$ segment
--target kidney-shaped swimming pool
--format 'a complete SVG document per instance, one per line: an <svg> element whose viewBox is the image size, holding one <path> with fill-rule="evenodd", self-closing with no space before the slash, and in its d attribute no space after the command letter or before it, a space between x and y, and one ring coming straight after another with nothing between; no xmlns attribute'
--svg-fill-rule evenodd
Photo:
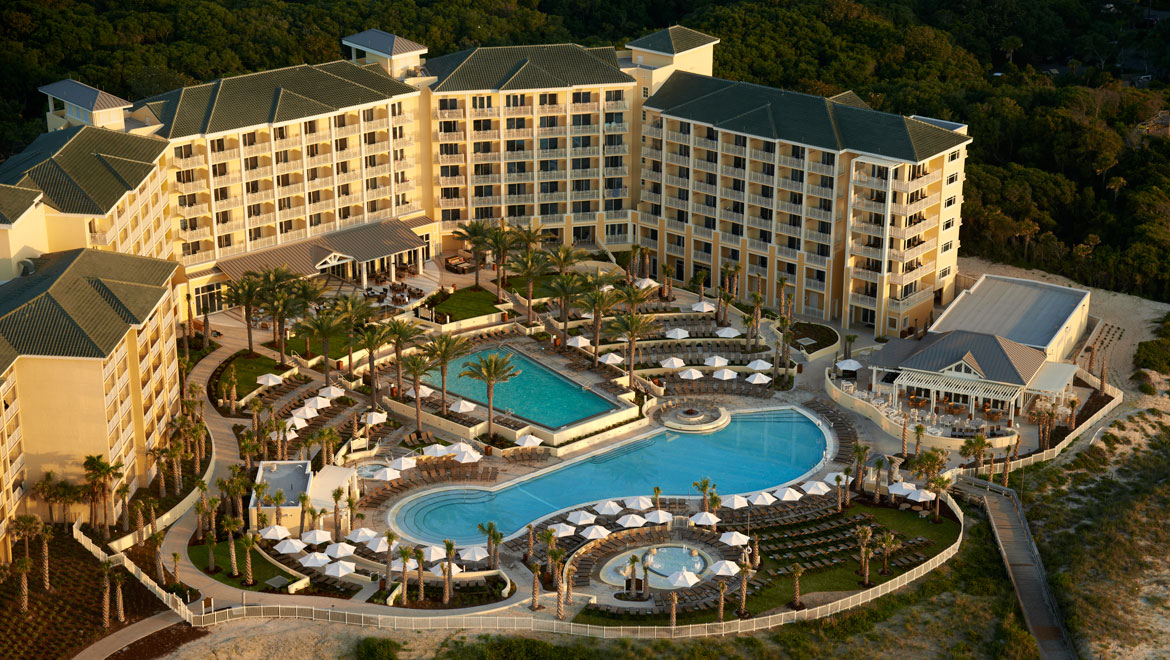
<svg viewBox="0 0 1170 660"><path fill-rule="evenodd" d="M529 523L563 509L590 502L650 494L657 485L665 496L695 495L691 483L704 477L710 478L722 494L744 493L781 485L803 477L823 460L827 451L827 436L816 422L796 408L786 408L766 412L734 414L726 427L709 433L693 434L663 431L557 467L536 476L495 489L461 487L423 493L407 499L391 510L389 522L406 536L419 542L436 543L449 538L462 545L484 542L476 525L492 520L507 537L517 533Z"/></svg>

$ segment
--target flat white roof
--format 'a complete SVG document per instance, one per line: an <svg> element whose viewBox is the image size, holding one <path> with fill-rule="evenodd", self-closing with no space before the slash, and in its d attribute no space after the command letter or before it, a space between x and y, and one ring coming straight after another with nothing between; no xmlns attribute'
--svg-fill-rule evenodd
<svg viewBox="0 0 1170 660"><path fill-rule="evenodd" d="M996 335L1024 345L1044 349L1058 336L1070 318L1082 303L1088 303L1089 291L1033 280L984 274L972 288L961 293L928 330L937 333L960 330Z"/></svg>
<svg viewBox="0 0 1170 660"><path fill-rule="evenodd" d="M314 475L309 490L312 506L332 511L334 503L332 497L332 492L340 487L349 495L349 486L356 473L355 469L333 465L324 466ZM344 496L342 502L342 509L346 508Z"/></svg>
<svg viewBox="0 0 1170 660"><path fill-rule="evenodd" d="M283 506L293 506L298 504L299 494L309 491L312 481L311 464L307 461L264 461L259 463L257 481L268 484L267 496L274 497L276 490L282 491L284 498ZM256 506L254 492L249 506Z"/></svg>

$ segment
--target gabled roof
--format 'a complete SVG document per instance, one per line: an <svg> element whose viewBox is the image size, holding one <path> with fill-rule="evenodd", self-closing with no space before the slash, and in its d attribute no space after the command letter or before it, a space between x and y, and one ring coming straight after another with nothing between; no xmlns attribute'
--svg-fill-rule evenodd
<svg viewBox="0 0 1170 660"><path fill-rule="evenodd" d="M656 93L644 102L644 107L658 110L671 117L713 125L718 128L766 138L795 142L833 151L852 150L910 162L919 162L970 141L969 137L914 118L859 107L852 96L835 100L802 93L716 78L680 71L672 74Z"/></svg>
<svg viewBox="0 0 1170 660"><path fill-rule="evenodd" d="M634 79L620 70L616 56L611 48L587 48L574 44L474 48L427 60L426 70L438 79L431 85L434 92L450 92L488 90L515 90L633 83Z"/></svg>
<svg viewBox="0 0 1170 660"><path fill-rule="evenodd" d="M952 331L947 333L927 334L922 340L906 339L894 339L873 356L870 364L893 369L911 369L930 372L941 372L961 362L968 365L985 380L1022 386L1027 385L1045 363L1046 357L1043 351L991 334L963 331Z"/></svg>
<svg viewBox="0 0 1170 660"><path fill-rule="evenodd" d="M719 43L719 39L711 36L679 25L676 25L644 36L627 43L626 48L646 50L669 55L674 55L705 46Z"/></svg>
<svg viewBox="0 0 1170 660"><path fill-rule="evenodd" d="M861 97L851 90L846 91L828 98L832 102L864 109L871 109L869 105Z"/></svg>
<svg viewBox="0 0 1170 660"><path fill-rule="evenodd" d="M135 108L146 106L164 126L159 134L170 139L242 129L246 127L287 121L333 112L341 108L386 100L418 91L414 88L390 77L377 64L361 65L345 60L316 65L303 65L219 79L209 83L174 90L139 102Z"/></svg>
<svg viewBox="0 0 1170 660"><path fill-rule="evenodd" d="M42 134L23 151L0 164L0 183L43 191L46 202L62 212L101 215L108 213L127 191L136 189L156 167L157 160L167 146L167 142L157 137L136 135L90 126L78 126ZM0 198L16 195L27 200L27 193L17 193L9 189L0 189Z"/></svg>
<svg viewBox="0 0 1170 660"><path fill-rule="evenodd" d="M41 190L31 187L20 187L0 184L0 223L11 225L29 209L35 204L42 194Z"/></svg>
<svg viewBox="0 0 1170 660"><path fill-rule="evenodd" d="M341 41L345 44L389 57L417 53L427 53L427 47L411 40L377 29L369 29L362 32L344 37Z"/></svg>
<svg viewBox="0 0 1170 660"><path fill-rule="evenodd" d="M0 284L0 370L6 369L19 355L103 358L111 353L131 326L144 323L165 292L167 284L178 266L173 262L94 249L76 249L68 251L46 254L35 261L35 273Z"/></svg>
<svg viewBox="0 0 1170 660"><path fill-rule="evenodd" d="M67 79L39 87L38 91L71 104L79 106L92 112L110 109L123 108L131 106L130 102L108 93L72 79Z"/></svg>

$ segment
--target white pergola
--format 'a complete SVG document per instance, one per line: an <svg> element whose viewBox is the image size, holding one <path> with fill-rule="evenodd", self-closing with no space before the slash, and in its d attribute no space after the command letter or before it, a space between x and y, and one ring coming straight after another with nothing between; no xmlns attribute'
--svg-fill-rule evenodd
<svg viewBox="0 0 1170 660"><path fill-rule="evenodd" d="M894 381L895 397L898 390L913 388L928 390L930 394L932 411L939 392L968 396L968 409L974 412L976 399L983 401L1001 401L1007 404L1009 420L1014 418L1015 405L1019 396L1025 390L1023 386L1002 383L975 378L964 378L941 373L910 370L903 370Z"/></svg>

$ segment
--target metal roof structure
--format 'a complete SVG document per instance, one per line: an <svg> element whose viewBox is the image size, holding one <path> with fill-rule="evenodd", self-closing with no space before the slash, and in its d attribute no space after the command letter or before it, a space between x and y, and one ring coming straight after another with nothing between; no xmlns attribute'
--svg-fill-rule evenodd
<svg viewBox="0 0 1170 660"><path fill-rule="evenodd" d="M289 244L247 253L220 260L216 266L233 280L238 280L247 272L257 272L270 267L285 266L291 272L301 277L317 274L330 257L339 257L337 262L354 261L362 263L394 255L424 246L422 239L411 231L406 222L394 218L379 222L352 227Z"/></svg>
<svg viewBox="0 0 1170 660"><path fill-rule="evenodd" d="M1044 349L1060 334L1070 318L1089 297L1089 291L1039 281L984 274L971 289L961 292L929 329L932 334L961 330L994 334L1027 346Z"/></svg>
<svg viewBox="0 0 1170 660"><path fill-rule="evenodd" d="M890 369L913 370L928 372L941 372L961 363L971 371L968 379L973 377L1022 387L1028 384L1044 364L1046 357L1044 351L993 335L966 331L952 331L945 333L929 334L921 340L905 339L892 340L872 357L871 365Z"/></svg>
<svg viewBox="0 0 1170 660"><path fill-rule="evenodd" d="M644 50L669 55L674 55L705 46L718 44L720 39L679 25L674 25L662 30L657 31L626 43L627 48Z"/></svg>
<svg viewBox="0 0 1170 660"><path fill-rule="evenodd" d="M112 352L130 327L146 322L164 294L169 281L178 267L175 262L94 249L77 249L56 253L48 253L35 260L35 272L0 285L0 370L5 369L20 355L90 358L105 358Z"/></svg>
<svg viewBox="0 0 1170 660"><path fill-rule="evenodd" d="M343 44L388 57L417 53L421 54L427 52L427 47L411 40L377 29L369 29L362 32L347 36L342 39Z"/></svg>
<svg viewBox="0 0 1170 660"><path fill-rule="evenodd" d="M592 85L618 85L634 83L634 79L621 71L613 48L586 48L576 44L554 44L550 45L496 47L479 47L429 59L425 66L427 72L438 79L431 85L434 92L450 92L490 90L508 91L517 90L559 88Z"/></svg>
<svg viewBox="0 0 1170 660"><path fill-rule="evenodd" d="M0 184L0 223L11 225L33 206L41 197L43 193L34 187L23 187Z"/></svg>
<svg viewBox="0 0 1170 660"><path fill-rule="evenodd" d="M83 108L91 112L112 109L131 107L131 102L80 82L72 79L66 79L39 87L38 91L52 97Z"/></svg>
<svg viewBox="0 0 1170 660"><path fill-rule="evenodd" d="M838 95L836 100L813 95L678 71L672 74L656 93L644 102L644 108L657 110L670 117L712 125L716 128L763 138L789 141L831 151L848 150L916 163L969 142L970 137L915 118L873 110L858 104L859 98Z"/></svg>

